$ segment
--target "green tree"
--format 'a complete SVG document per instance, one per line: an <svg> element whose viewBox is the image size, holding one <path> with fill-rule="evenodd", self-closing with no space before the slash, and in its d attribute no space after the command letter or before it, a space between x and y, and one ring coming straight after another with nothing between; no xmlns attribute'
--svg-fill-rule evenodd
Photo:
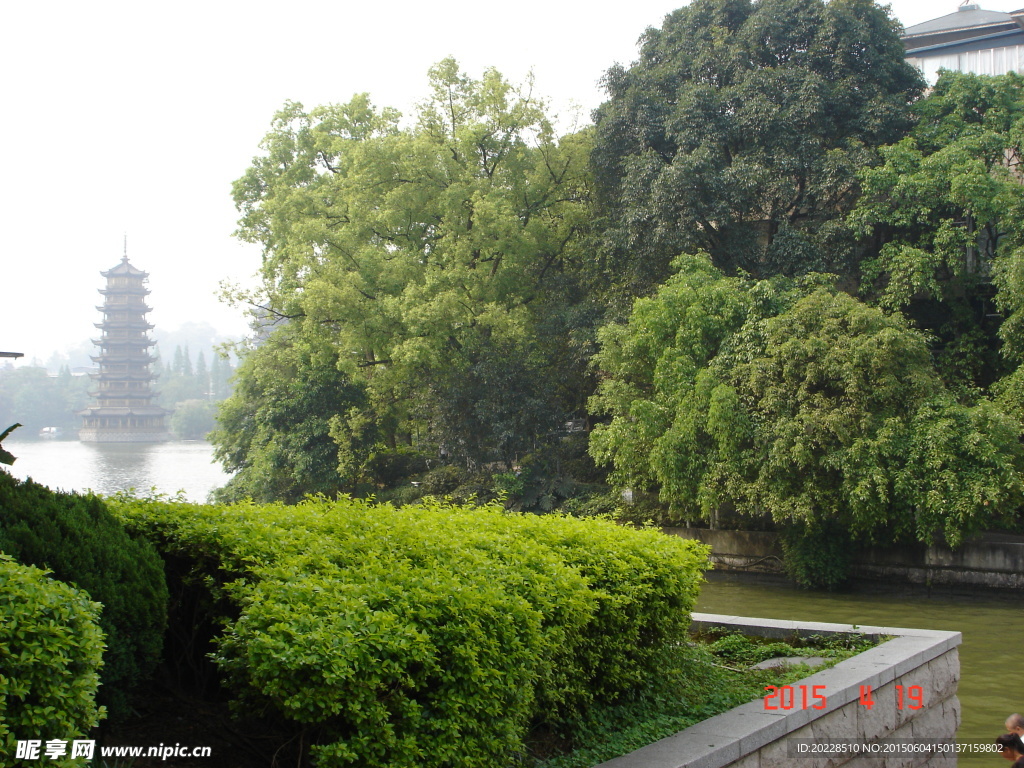
<svg viewBox="0 0 1024 768"><path fill-rule="evenodd" d="M179 439L196 440L204 439L216 426L215 420L216 406L207 399L193 399L178 403L170 419L169 424L171 430Z"/></svg>
<svg viewBox="0 0 1024 768"><path fill-rule="evenodd" d="M462 74L449 58L430 70L431 93L408 128L400 128L398 112L375 109L365 95L308 112L292 103L279 113L248 173L235 184L235 200L242 214L239 236L264 246L263 295L255 298L269 317L290 319L293 337L335 350L339 380L358 382L366 388L373 423L386 450L412 442L441 449L466 464L505 459L547 437L564 415L586 402L586 355L556 359L550 350L564 348L569 338L585 346L594 314L575 310L588 300L581 287L588 254L583 246L589 222L589 131L556 138L542 102L526 91L518 91L491 69L479 81Z"/></svg>
<svg viewBox="0 0 1024 768"><path fill-rule="evenodd" d="M359 418L368 403L364 387L339 374L337 353L329 343L302 338L297 326L285 325L245 357L238 370L234 394L220 404L217 419L220 425L209 437L226 469L237 473L217 495L220 500L235 500L248 497L258 501L282 500L294 503L310 492L331 495L352 488L374 442L373 424Z"/></svg>
<svg viewBox="0 0 1024 768"><path fill-rule="evenodd" d="M206 362L204 352L200 350L197 360L194 375L196 381L196 385L200 399L209 399L210 395L210 374Z"/></svg>
<svg viewBox="0 0 1024 768"><path fill-rule="evenodd" d="M668 277L670 261L680 252L706 251L727 274L742 270L760 276L828 270L850 273L855 256L851 235L835 220L857 198L856 170L874 161L872 148L898 140L911 125L908 104L920 94L923 83L916 71L904 61L898 22L869 0L759 0L697 0L667 16L663 26L644 34L639 61L630 68L612 67L604 78L610 99L597 110L594 158L599 203L605 227L601 252L607 268L634 295L647 293Z"/></svg>
<svg viewBox="0 0 1024 768"><path fill-rule="evenodd" d="M935 372L926 340L898 315L888 315L814 280L801 286L782 281L751 283L725 276L693 257L680 262L681 269L653 299L638 301L628 325L605 328L598 362L608 374L593 404L613 416L610 424L596 429L591 449L597 460L614 462L616 479L654 487L679 514L712 518L724 507L755 517L767 515L777 524L794 528L802 539L821 542L836 534L865 542L882 535L928 542L939 533L955 546L962 537L1013 513L1021 499L1024 462L1019 426L986 400L971 408L956 403Z"/></svg>
<svg viewBox="0 0 1024 768"><path fill-rule="evenodd" d="M1015 266L1024 233L1019 223L1024 215L1024 191L1017 168L1024 138L1024 79L1015 74L993 77L946 72L929 95L913 106L919 120L910 137L881 150L884 164L860 172L864 195L849 220L874 243L878 256L864 265L864 294L882 306L900 310L935 337L933 346L943 377L969 403L1009 370L1000 355L1000 339L1010 366L1018 364ZM993 298L1008 318L1003 324Z"/></svg>

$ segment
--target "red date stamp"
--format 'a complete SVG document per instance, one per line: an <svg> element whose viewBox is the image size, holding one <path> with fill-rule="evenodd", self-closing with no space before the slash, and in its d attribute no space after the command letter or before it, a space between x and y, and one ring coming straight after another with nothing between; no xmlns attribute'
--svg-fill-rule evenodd
<svg viewBox="0 0 1024 768"><path fill-rule="evenodd" d="M773 711L803 709L825 709L827 705L826 685L787 685L779 686L769 685L764 687L768 693L763 697L765 711ZM910 709L915 710L924 708L924 696L922 686L916 685L909 686L895 685L896 704L898 709ZM858 704L870 708L876 704L871 685L861 685Z"/></svg>
<svg viewBox="0 0 1024 768"><path fill-rule="evenodd" d="M764 688L769 692L764 698L764 710L791 710L796 708L803 709L824 709L827 705L827 699L824 693L826 686L822 685L807 686L803 685L792 686L788 685L780 686L769 685Z"/></svg>

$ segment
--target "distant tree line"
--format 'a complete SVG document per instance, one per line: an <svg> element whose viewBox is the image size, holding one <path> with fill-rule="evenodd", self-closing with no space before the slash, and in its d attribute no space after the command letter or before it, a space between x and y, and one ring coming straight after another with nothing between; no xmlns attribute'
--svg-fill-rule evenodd
<svg viewBox="0 0 1024 768"><path fill-rule="evenodd" d="M63 365L55 377L43 366L0 366L0 419L4 424L21 423L23 427L11 435L16 439L34 437L45 427L57 427L68 437L74 437L81 425L79 413L92 402L89 392L95 391L95 382L87 375L73 375L68 365ZM177 346L170 365L165 367L159 358L151 367L156 376L153 387L157 394L156 402L170 411L169 426L177 437L185 439L201 439L215 427L216 404L230 395L233 367L229 360L216 353L208 367L204 352L200 350L194 365L187 347Z"/></svg>
<svg viewBox="0 0 1024 768"><path fill-rule="evenodd" d="M0 421L6 427L16 422L24 425L11 436L18 439L36 436L44 427L56 427L68 434L74 434L81 425L81 419L77 414L88 405L91 382L88 376L74 376L67 365L61 367L58 375L52 377L44 367L7 365L0 367Z"/></svg>
<svg viewBox="0 0 1024 768"><path fill-rule="evenodd" d="M637 62L606 72L607 101L594 113L594 123L559 136L531 84L516 88L491 69L475 80L447 59L430 70L430 93L410 121L362 96L311 110L290 103L276 115L259 155L233 191L241 215L239 236L263 247L262 287L236 298L257 308L261 331L243 353L235 390L222 407L213 439L226 466L237 473L221 497L296 500L309 493L355 492L403 499L423 493L487 496L502 492L519 508L594 513L618 508L623 490L634 498L633 515L669 520L774 527L783 532L793 573L805 583L839 583L850 544L943 537L952 544L986 526L1018 526L1022 470L1024 263L1020 161L1024 147L1024 79L947 73L926 97L920 75L904 61L898 23L870 0L696 0L644 34Z"/></svg>
<svg viewBox="0 0 1024 768"><path fill-rule="evenodd" d="M174 436L185 439L203 439L215 426L216 405L230 394L230 380L233 370L229 359L215 353L208 367L204 351L200 349L194 364L188 346L176 345L170 365L165 365L161 357L151 367L157 377L153 387L158 393L157 402L171 412L168 424Z"/></svg>

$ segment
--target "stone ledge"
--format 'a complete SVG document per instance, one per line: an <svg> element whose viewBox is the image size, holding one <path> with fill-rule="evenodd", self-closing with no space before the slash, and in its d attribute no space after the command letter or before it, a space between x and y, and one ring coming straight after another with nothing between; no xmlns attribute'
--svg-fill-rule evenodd
<svg viewBox="0 0 1024 768"><path fill-rule="evenodd" d="M788 764L784 757L786 738L839 738L837 722L844 738L873 740L892 738L895 728L910 722L921 713L930 713L928 733L942 731L931 726L937 717L944 722L951 738L960 720L955 696L958 671L949 673L936 697L927 696L925 709L911 713L905 710L897 721L895 706L879 706L878 716L870 717L871 710L859 711L860 686L869 685L877 692L924 667L934 660L951 653L949 664L956 664L956 649L962 640L959 632L777 620L711 614L693 613L694 628L724 627L748 634L776 638L859 633L875 638L892 637L887 642L804 679L793 685L824 685L828 703L824 710L765 711L763 699L751 702L628 754L601 764L598 768L760 768ZM833 759L808 759L799 760L801 768L843 764ZM847 726L858 732L845 733Z"/></svg>

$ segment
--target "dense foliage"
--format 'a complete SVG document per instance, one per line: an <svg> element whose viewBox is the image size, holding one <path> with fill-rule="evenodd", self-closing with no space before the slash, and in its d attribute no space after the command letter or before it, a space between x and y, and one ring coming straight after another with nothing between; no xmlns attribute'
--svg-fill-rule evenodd
<svg viewBox="0 0 1024 768"><path fill-rule="evenodd" d="M293 103L277 114L261 155L235 186L235 199L242 213L240 237L264 246L263 288L257 297L262 322L288 323L288 329L266 330L278 348L314 349L320 364L334 367L334 378L366 392L367 405L321 410L311 400L274 425L262 419L265 439L249 443L246 462L266 465L286 431L297 430L318 443L335 442L342 471L335 488L366 470L365 436L372 433L376 454L414 444L469 468L497 460L509 465L585 404L586 356L594 318L582 292L583 236L587 229L589 132L556 138L541 100L510 85L491 69L478 81L461 74L454 60L444 60L430 71L431 93L406 129L393 109L376 109L365 95L307 112ZM227 453L235 415L252 409L250 393L260 388L256 360L239 371L239 391L227 408L226 430L216 437Z"/></svg>
<svg viewBox="0 0 1024 768"><path fill-rule="evenodd" d="M737 523L780 529L793 571L802 582L836 583L851 540L942 535L952 544L984 525L1018 526L1024 393L1024 275L1021 78L945 73L931 93L904 57L896 20L870 0L696 0L644 34L637 62L607 72L608 99L594 114L595 126L557 137L543 105L490 70L477 82L446 60L430 71L432 93L408 125L364 97L307 112L294 103L279 113L252 167L235 186L242 236L265 249L258 333L216 437L221 457L240 473L222 498L297 499L305 492L376 494L407 501L425 492L491 498L502 492L516 509L623 513L622 490L637 492L628 517ZM566 437L593 429L588 452L600 467L562 460L575 444ZM308 398L287 376L313 381Z"/></svg>
<svg viewBox="0 0 1024 768"><path fill-rule="evenodd" d="M953 72L945 73L929 96L914 105L919 122L908 137L882 151L884 164L862 171L864 194L850 220L878 243L877 257L866 264L863 292L883 306L899 310L936 337L933 345L940 374L966 403L994 387L1006 391L1002 405L1021 414L1023 401L1012 395L1014 388L997 382L1015 370L1020 361L1019 339L1021 280L1018 266L1024 235L1020 224L1024 210L1024 193L1019 168L1024 132L1024 79L1014 74L994 78Z"/></svg>
<svg viewBox="0 0 1024 768"><path fill-rule="evenodd" d="M151 674L160 657L167 612L168 595L161 560L149 542L128 535L98 496L55 492L30 480L21 481L0 470L0 551L27 565L48 569L55 577L78 587L103 606L99 621L106 639L99 703L106 705L112 718L119 719L127 713L132 689Z"/></svg>
<svg viewBox="0 0 1024 768"><path fill-rule="evenodd" d="M871 0L697 0L667 16L661 29L649 29L642 40L639 60L631 68L613 67L605 78L609 99L596 113L595 168L604 227L602 252L610 270L634 292L647 293L668 276L670 261L681 252L706 251L718 267L731 274L741 270L762 276L824 270L850 271L854 255L852 239L836 218L856 201L856 171L873 160L873 148L899 139L912 122L908 107L924 85L915 69L904 61L897 22Z"/></svg>
<svg viewBox="0 0 1024 768"><path fill-rule="evenodd" d="M1019 423L985 400L969 407L956 402L935 371L925 338L898 315L890 315L826 286L781 280L754 282L723 276L705 258L687 257L676 262L680 270L651 298L638 301L628 324L605 328L598 363L608 374L592 404L612 417L594 430L590 447L597 458L615 465L614 480L624 485L657 489L677 515L713 518L725 507L794 528L820 548L823 539L876 541L880 536L929 541L940 533L955 547L962 537L1013 514L1022 498L1024 460ZM841 572L824 579L807 572L798 575L806 582L841 580Z"/></svg>
<svg viewBox="0 0 1024 768"><path fill-rule="evenodd" d="M121 499L115 508L129 526L154 538L167 558L178 564L179 587L210 590L205 606L221 605L224 630L216 639L216 660L240 704L252 710L277 712L301 731L319 766L499 766L513 763L528 724L559 723L601 702L614 701L658 673L657 660L667 646L682 641L707 559L704 546L651 531L624 529L607 522L505 514L497 508L460 508L429 502L404 509L349 500L309 500L295 506L273 505L203 506Z"/></svg>
<svg viewBox="0 0 1024 768"><path fill-rule="evenodd" d="M92 602L84 591L50 578L45 571L16 563L11 557L0 553L0 713L0 755L14 758L17 739L84 739L104 714L95 701L104 646L104 637L97 622L101 606ZM81 765L81 761L64 757L45 761L63 768Z"/></svg>
<svg viewBox="0 0 1024 768"><path fill-rule="evenodd" d="M365 386L347 379L338 369L338 350L324 339L305 339L296 327L288 325L275 331L266 341L246 355L238 371L235 394L220 407L219 429L210 436L226 469L237 473L217 495L222 501L248 497L261 501L281 500L295 502L310 493L331 494L342 488L350 490L375 438L372 420L363 415L369 404Z"/></svg>

